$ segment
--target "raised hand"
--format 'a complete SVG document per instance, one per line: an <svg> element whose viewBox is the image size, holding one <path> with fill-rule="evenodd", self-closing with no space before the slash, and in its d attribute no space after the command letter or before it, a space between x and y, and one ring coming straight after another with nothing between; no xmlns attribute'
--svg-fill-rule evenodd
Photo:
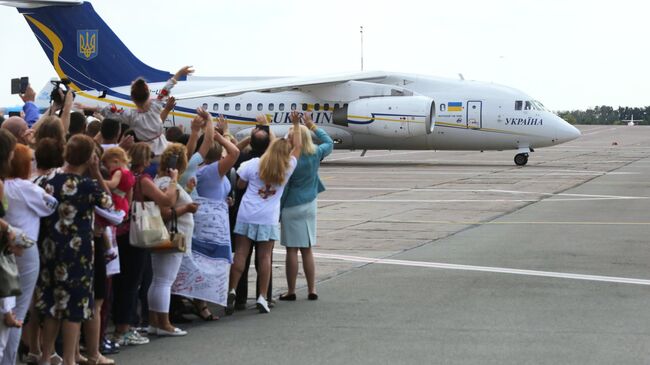
<svg viewBox="0 0 650 365"><path fill-rule="evenodd" d="M177 72L174 76L174 79L178 81L181 77L185 77L190 74L191 74L195 71L193 68L193 66L185 66L180 69Z"/></svg>
<svg viewBox="0 0 650 365"><path fill-rule="evenodd" d="M192 120L191 125L191 131L198 134L204 126L205 124L205 120L200 116L198 115Z"/></svg>
<svg viewBox="0 0 650 365"><path fill-rule="evenodd" d="M261 114L256 117L257 124L260 125L268 125L268 119L266 115Z"/></svg>
<svg viewBox="0 0 650 365"><path fill-rule="evenodd" d="M228 131L228 122L226 118L222 115L220 114L218 117L217 128L219 128L225 135Z"/></svg>
<svg viewBox="0 0 650 365"><path fill-rule="evenodd" d="M35 100L36 94L34 90L32 89L31 85L28 85L25 91L26 92L19 95L20 97L25 103L29 101L34 102Z"/></svg>
<svg viewBox="0 0 650 365"><path fill-rule="evenodd" d="M167 99L165 106L164 105L164 109L168 111L172 111L175 107L176 105L176 101L175 97L171 96Z"/></svg>
<svg viewBox="0 0 650 365"><path fill-rule="evenodd" d="M211 116L209 112L201 108L197 108L196 111L198 116L199 116L205 121L211 120L212 117Z"/></svg>
<svg viewBox="0 0 650 365"><path fill-rule="evenodd" d="M310 112L304 112L303 115L304 125L310 129L313 129L315 126L315 124L312 119L312 113Z"/></svg>
<svg viewBox="0 0 650 365"><path fill-rule="evenodd" d="M296 111L292 111L289 116L289 118L294 125L296 125L300 123L301 116L299 115L301 114Z"/></svg>

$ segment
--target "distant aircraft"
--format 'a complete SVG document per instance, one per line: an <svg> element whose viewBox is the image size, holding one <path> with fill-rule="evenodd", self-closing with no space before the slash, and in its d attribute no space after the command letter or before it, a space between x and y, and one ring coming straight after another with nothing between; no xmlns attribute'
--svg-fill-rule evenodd
<svg viewBox="0 0 650 365"><path fill-rule="evenodd" d="M627 122L628 127L629 126L633 126L637 125L635 123L634 115L631 115L630 119L624 120L620 120L623 122ZM638 122L639 120L637 119L636 121Z"/></svg>
<svg viewBox="0 0 650 365"><path fill-rule="evenodd" d="M167 121L167 125L187 125L195 115L195 107L205 106L213 115L224 114L236 136L247 135L256 124L255 116L262 113L269 119L276 134L284 134L290 126L289 113L293 110L313 112L315 122L324 128L336 142L336 147L345 149L468 150L516 150L515 163L524 166L534 148L551 146L573 140L581 135L578 130L545 108L542 104L523 92L504 86L473 81L445 79L419 75L384 72L362 72L318 77L188 77L175 87L174 92L179 102ZM99 16L88 2L67 0L63 1L4 1L5 5L15 6L25 18L60 77L70 79L80 101L85 104L107 105L112 103L121 107L134 108L129 96L130 83L138 77L145 77L154 93L172 76L169 72L152 68L136 58Z"/></svg>
<svg viewBox="0 0 650 365"><path fill-rule="evenodd" d="M41 113L45 112L49 108L50 104L50 97L51 91L55 88L51 80L58 80L58 78L54 78L47 82L43 88L37 93L34 102L39 109ZM15 113L20 114L23 109L23 104L19 105L0 107L0 115L7 117L11 114Z"/></svg>

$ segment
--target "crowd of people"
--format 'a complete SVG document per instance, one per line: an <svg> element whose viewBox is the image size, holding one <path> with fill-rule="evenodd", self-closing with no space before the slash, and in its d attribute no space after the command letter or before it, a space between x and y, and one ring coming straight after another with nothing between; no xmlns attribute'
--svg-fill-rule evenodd
<svg viewBox="0 0 650 365"><path fill-rule="evenodd" d="M291 127L287 135L275 137L263 114L249 136L239 141L229 131L227 120L220 115L216 121L204 108L197 109L188 134L178 127L164 128L163 122L176 105L170 91L179 80L194 71L189 67L182 67L153 98L145 79L134 80L130 88L134 109L124 109L111 105L102 108L75 103L73 93L59 90L59 97L42 116L34 113L32 88L22 95L27 113L1 121L0 133L0 365L22 362L33 364L115 364L109 356L124 346L148 344L150 336L184 336L188 332L174 325L188 306L205 321L218 319L203 299L179 297L171 293L185 257L191 254L195 222L202 201L218 202L226 207L217 221L231 233L226 242L234 253L227 286L223 286L226 315L247 307L248 268L253 257L258 278L255 303L260 313L269 313L274 303L271 288L272 254L276 240L286 247L286 274L288 290L277 298L282 301L295 301L299 252L302 256L309 300L318 300L312 249L316 243L317 194L325 189L318 176L319 162L333 150L333 140L313 122L309 113L291 112ZM156 232L169 238L147 249L138 244L146 235L134 221L145 205L155 207L164 223ZM94 114L93 123L88 122L87 114ZM314 144L312 134L321 142Z"/></svg>

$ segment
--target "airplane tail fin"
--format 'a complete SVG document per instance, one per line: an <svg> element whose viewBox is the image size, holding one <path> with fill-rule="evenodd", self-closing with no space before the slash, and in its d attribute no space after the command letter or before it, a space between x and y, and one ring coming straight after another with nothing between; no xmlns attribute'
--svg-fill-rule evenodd
<svg viewBox="0 0 650 365"><path fill-rule="evenodd" d="M71 79L73 89L85 89L106 90L113 87L129 85L135 78L142 77L149 82L164 82L172 76L169 72L155 69L145 64L137 58L133 54L99 16L89 2L57 1L52 2L38 1L31 3L17 1L13 4L4 1L3 5L15 6L25 18L55 69L59 77Z"/></svg>

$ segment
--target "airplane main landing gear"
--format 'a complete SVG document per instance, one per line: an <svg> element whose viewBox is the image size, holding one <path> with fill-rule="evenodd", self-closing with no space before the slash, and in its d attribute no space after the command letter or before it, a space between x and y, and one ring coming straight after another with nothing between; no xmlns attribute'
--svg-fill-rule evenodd
<svg viewBox="0 0 650 365"><path fill-rule="evenodd" d="M516 155L515 154L514 161L517 166L523 166L527 164L529 155L528 153L520 153Z"/></svg>

